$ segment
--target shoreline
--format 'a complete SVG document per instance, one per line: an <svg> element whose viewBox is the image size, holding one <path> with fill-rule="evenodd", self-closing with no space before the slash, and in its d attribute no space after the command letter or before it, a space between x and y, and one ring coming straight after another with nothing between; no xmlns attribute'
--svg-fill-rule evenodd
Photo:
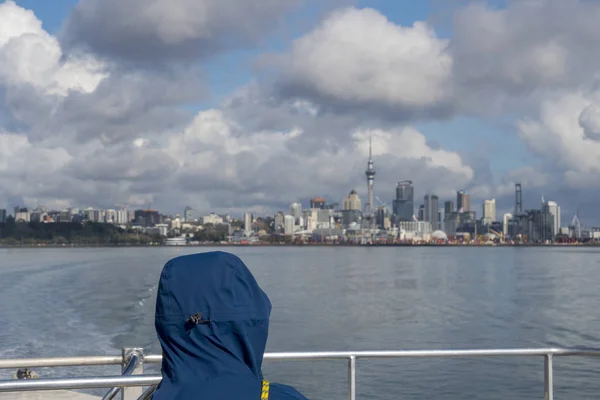
<svg viewBox="0 0 600 400"><path fill-rule="evenodd" d="M71 244L16 245L4 245L0 244L0 249L46 249L89 248L180 248L227 247L440 247L451 248L474 247L490 248L503 247L580 247L591 248L600 247L600 243L562 243L540 244L529 243L521 244L484 244L472 243L468 244L436 243L382 243L364 244L342 243L314 243L292 244L272 244L268 243L246 244L224 243L205 243L201 244L187 245L145 244L124 245L114 244L101 244L93 245L87 244L83 245Z"/></svg>

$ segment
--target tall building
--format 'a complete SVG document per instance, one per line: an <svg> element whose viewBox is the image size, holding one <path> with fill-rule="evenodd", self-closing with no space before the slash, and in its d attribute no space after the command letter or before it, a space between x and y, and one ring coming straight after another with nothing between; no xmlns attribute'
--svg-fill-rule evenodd
<svg viewBox="0 0 600 400"><path fill-rule="evenodd" d="M318 197L316 197L310 200L310 207L313 209L321 209L325 208L326 201L324 198Z"/></svg>
<svg viewBox="0 0 600 400"><path fill-rule="evenodd" d="M439 200L438 196L430 194L426 194L424 198L424 213L423 217L424 221L430 222L431 226L434 231L440 229L439 212Z"/></svg>
<svg viewBox="0 0 600 400"><path fill-rule="evenodd" d="M184 210L184 220L185 222L189 222L193 221L193 210L191 207L187 206L186 206Z"/></svg>
<svg viewBox="0 0 600 400"><path fill-rule="evenodd" d="M444 230L446 234L450 235L454 235L457 231L460 225L460 214L454 210L450 212L445 212L444 217Z"/></svg>
<svg viewBox="0 0 600 400"><path fill-rule="evenodd" d="M352 190L344 200L343 203L343 210L348 211L360 211L361 209L361 201L356 191Z"/></svg>
<svg viewBox="0 0 600 400"><path fill-rule="evenodd" d="M414 211L414 190L412 181L402 181L397 183L396 190L396 198L393 202L393 213L395 216L397 221L413 221Z"/></svg>
<svg viewBox="0 0 600 400"><path fill-rule="evenodd" d="M244 213L244 231L247 236L251 235L252 229L253 218L251 213Z"/></svg>
<svg viewBox="0 0 600 400"><path fill-rule="evenodd" d="M374 210L374 196L373 192L374 180L376 173L374 168L374 164L372 158L372 140L369 136L369 156L367 168L365 171L365 174L367 178L368 194L368 202L366 206L366 211L369 216L373 216Z"/></svg>
<svg viewBox="0 0 600 400"><path fill-rule="evenodd" d="M503 216L503 234L504 236L508 236L509 230L509 224L513 217L513 215L509 213L505 213Z"/></svg>
<svg viewBox="0 0 600 400"><path fill-rule="evenodd" d="M117 217L117 211L112 209L108 209L110 210L106 210L105 218L105 222L113 224L117 223L118 218Z"/></svg>
<svg viewBox="0 0 600 400"><path fill-rule="evenodd" d="M5 223L7 218L7 210L5 209L0 209L0 223Z"/></svg>
<svg viewBox="0 0 600 400"><path fill-rule="evenodd" d="M132 221L129 220L129 213L127 209L121 209L117 211L117 223L123 225L127 224Z"/></svg>
<svg viewBox="0 0 600 400"><path fill-rule="evenodd" d="M139 209L134 211L135 218L134 218L136 225L147 227L154 227L155 225L160 223L160 215L157 211L149 209L145 210Z"/></svg>
<svg viewBox="0 0 600 400"><path fill-rule="evenodd" d="M461 190L457 192L457 211L462 212L469 212L470 210L470 195L465 192L467 191Z"/></svg>
<svg viewBox="0 0 600 400"><path fill-rule="evenodd" d="M361 212L362 204L360 199L356 191L352 190L347 197L343 200L342 221L343 225L347 228L354 223L358 224L362 221L362 216Z"/></svg>
<svg viewBox="0 0 600 400"><path fill-rule="evenodd" d="M285 215L284 220L284 233L286 236L290 236L294 234L295 224L295 220L294 216L290 215Z"/></svg>
<svg viewBox="0 0 600 400"><path fill-rule="evenodd" d="M418 218L417 216L418 221L425 221L425 216L424 218L425 213L424 208L425 206L422 204L421 204L418 211Z"/></svg>
<svg viewBox="0 0 600 400"><path fill-rule="evenodd" d="M290 215L291 215L297 220L302 217L302 205L299 203L292 203L290 207Z"/></svg>
<svg viewBox="0 0 600 400"><path fill-rule="evenodd" d="M454 202L450 200L444 203L444 214L447 215L455 211L454 206Z"/></svg>
<svg viewBox="0 0 600 400"><path fill-rule="evenodd" d="M14 215L15 222L24 222L29 223L30 221L30 214L27 208L16 208L15 211L15 217Z"/></svg>
<svg viewBox="0 0 600 400"><path fill-rule="evenodd" d="M274 219L274 228L276 232L283 232L284 228L285 220L285 215L280 211L275 214Z"/></svg>
<svg viewBox="0 0 600 400"><path fill-rule="evenodd" d="M522 214L523 214L523 209L522 190L522 186L520 183L516 183L515 186L515 205L514 216L516 217Z"/></svg>
<svg viewBox="0 0 600 400"><path fill-rule="evenodd" d="M495 199L490 199L492 200L485 200L483 204L483 213L482 217L487 220L492 221L490 222L496 221L496 203Z"/></svg>
<svg viewBox="0 0 600 400"><path fill-rule="evenodd" d="M542 211L547 214L550 214L552 219L552 237L556 236L560 231L561 223L561 212L559 207L556 202L553 201L543 202Z"/></svg>

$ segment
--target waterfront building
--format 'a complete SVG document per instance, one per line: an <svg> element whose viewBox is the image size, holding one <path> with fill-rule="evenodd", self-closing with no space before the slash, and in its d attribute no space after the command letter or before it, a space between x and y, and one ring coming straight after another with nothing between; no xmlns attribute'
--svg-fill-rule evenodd
<svg viewBox="0 0 600 400"><path fill-rule="evenodd" d="M432 227L430 222L426 221L398 221L398 234L400 240L424 240L426 241L430 239L432 231Z"/></svg>
<svg viewBox="0 0 600 400"><path fill-rule="evenodd" d="M285 215L284 220L284 234L287 236L291 236L294 234L295 228L295 220L294 216L290 215Z"/></svg>
<svg viewBox="0 0 600 400"><path fill-rule="evenodd" d="M222 217L214 213L210 213L209 215L201 217L200 221L202 225L210 224L214 225L221 224L224 222Z"/></svg>
<svg viewBox="0 0 600 400"><path fill-rule="evenodd" d="M297 226L298 225L298 221L302 216L302 205L299 203L292 203L290 207L290 215L291 215L295 218L296 222Z"/></svg>
<svg viewBox="0 0 600 400"><path fill-rule="evenodd" d="M187 206L186 206L184 210L184 221L187 222L192 222L194 218L193 215L193 210L191 207Z"/></svg>
<svg viewBox="0 0 600 400"><path fill-rule="evenodd" d="M556 202L553 201L543 202L542 209L545 213L552 215L552 236L554 237L559 234L561 226L561 211L559 207Z"/></svg>
<svg viewBox="0 0 600 400"><path fill-rule="evenodd" d="M362 207L361 204L361 200L356 191L357 190L352 190L346 197L343 202L343 210L346 211L360 211Z"/></svg>
<svg viewBox="0 0 600 400"><path fill-rule="evenodd" d="M252 229L253 218L251 213L244 213L244 227L243 225L245 235L248 236L250 236Z"/></svg>
<svg viewBox="0 0 600 400"><path fill-rule="evenodd" d="M428 194L424 196L424 211L423 220L430 223L434 231L440 229L439 212L439 199L437 195L432 194Z"/></svg>
<svg viewBox="0 0 600 400"><path fill-rule="evenodd" d="M273 227L275 232L283 232L284 228L285 220L285 215L280 211L275 214L274 219L274 227Z"/></svg>
<svg viewBox="0 0 600 400"><path fill-rule="evenodd" d="M490 223L496 221L496 203L495 199L490 199L492 200L485 200L483 204L483 213L482 218L485 220L489 221Z"/></svg>
<svg viewBox="0 0 600 400"><path fill-rule="evenodd" d="M463 190L461 190L457 192L457 211L460 212L469 212L470 210L470 195L465 192L467 191Z"/></svg>
<svg viewBox="0 0 600 400"><path fill-rule="evenodd" d="M319 197L315 197L310 200L310 208L315 209L321 209L325 208L326 202L327 201L323 198Z"/></svg>
<svg viewBox="0 0 600 400"><path fill-rule="evenodd" d="M396 197L393 201L392 211L397 221L413 221L414 213L414 190L412 181L402 181L397 183L396 190Z"/></svg>

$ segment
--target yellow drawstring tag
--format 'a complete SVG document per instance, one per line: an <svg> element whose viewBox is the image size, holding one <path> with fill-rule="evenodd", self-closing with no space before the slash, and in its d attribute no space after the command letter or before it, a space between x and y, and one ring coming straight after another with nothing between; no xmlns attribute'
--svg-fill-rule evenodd
<svg viewBox="0 0 600 400"><path fill-rule="evenodd" d="M261 400L268 400L269 398L269 382L265 380L263 380L262 383L262 389Z"/></svg>

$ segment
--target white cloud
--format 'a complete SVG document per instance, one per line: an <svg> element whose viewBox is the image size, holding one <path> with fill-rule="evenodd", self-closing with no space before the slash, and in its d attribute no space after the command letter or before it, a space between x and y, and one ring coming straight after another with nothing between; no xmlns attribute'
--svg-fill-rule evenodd
<svg viewBox="0 0 600 400"><path fill-rule="evenodd" d="M432 28L423 22L416 22L411 28L396 25L374 9L343 8L334 12L315 29L294 42L289 53L276 57L281 66L280 88L286 95L311 98L326 106L381 108L391 113L406 114L416 109L441 107L449 98L452 59L447 50L447 41L438 38Z"/></svg>
<svg viewBox="0 0 600 400"><path fill-rule="evenodd" d="M526 98L537 92L545 92L555 89L570 88L588 84L596 77L600 62L600 58L595 50L597 46L596 38L600 35L600 26L597 22L600 17L600 4L583 0L544 0L540 1L511 1L506 8L496 8L480 3L471 5L457 12L454 25L454 30L450 48L454 59L454 81L460 89L460 95L470 97L476 95L475 102L485 99L487 103L500 94Z"/></svg>
<svg viewBox="0 0 600 400"><path fill-rule="evenodd" d="M184 58L204 56L258 38L271 28L265 21L277 20L294 2L267 0L251 3L239 0L213 1L154 1L141 12L142 1L82 0L70 18L62 42L45 31L36 16L9 0L0 5L0 84L6 104L1 106L3 129L22 133L0 133L0 200L19 199L30 203L94 205L108 207L118 204L152 205L168 211L189 204L202 211L275 208L318 194L338 201L354 187L364 196L367 137L372 134L376 169L376 194L385 201L392 198L397 180L413 179L418 192L435 192L443 198L454 197L456 189L466 187L474 197L512 198L515 181L540 192L549 187L596 188L600 157L600 94L592 88L600 62L596 51L600 5L578 0L511 2L506 10L472 5L459 13L453 39L440 39L426 22L401 27L373 9L342 8L329 15L319 26L293 42L289 52L275 56L276 84L251 84L239 90L220 107L194 114L181 107L197 103L206 88L199 84L201 64L179 62ZM431 145L423 134L405 123L415 118L436 118L467 110L477 112L491 108L498 98L520 106L522 100L541 103L539 115L529 119L530 108L519 109L518 134L532 155L531 166L516 169L493 184L477 179L477 169L467 162L468 155ZM74 52L64 44L94 52ZM117 57L99 59L98 53Z"/></svg>
<svg viewBox="0 0 600 400"><path fill-rule="evenodd" d="M380 130L361 130L354 132L351 140L334 152L329 151L327 144L332 139L325 137L309 152L298 153L296 149L304 140L313 141L305 137L301 127L292 127L285 131L269 131L247 132L240 128L239 123L216 109L199 113L188 128L181 133L170 137L167 151L172 158L179 160L180 169L179 180L186 189L201 192L212 189L218 197L220 191L228 191L221 201L229 201L234 192L240 203L255 207L252 201L270 199L275 203L285 203L319 194L341 197L354 186L362 192L367 154L368 134L373 135L374 154L379 171L376 184L382 198L391 198L398 171L442 188L468 183L473 178L473 172L456 153L429 147L422 134L411 128L390 131Z"/></svg>
<svg viewBox="0 0 600 400"><path fill-rule="evenodd" d="M91 93L105 76L102 64L89 57L82 58L72 57L62 61L63 54L57 40L42 29L41 21L30 11L24 9L15 4L12 0L0 4L0 83L7 85L16 85L29 84L50 94L66 95L70 89Z"/></svg>
<svg viewBox="0 0 600 400"><path fill-rule="evenodd" d="M553 165L572 175L577 173L586 174L598 172L600 164L600 142L590 140L585 136L585 131L580 122L582 114L594 107L600 105L600 94L578 92L564 95L556 99L548 100L541 104L539 118L533 119L521 120L517 124L521 138L533 152L545 159L549 165Z"/></svg>

